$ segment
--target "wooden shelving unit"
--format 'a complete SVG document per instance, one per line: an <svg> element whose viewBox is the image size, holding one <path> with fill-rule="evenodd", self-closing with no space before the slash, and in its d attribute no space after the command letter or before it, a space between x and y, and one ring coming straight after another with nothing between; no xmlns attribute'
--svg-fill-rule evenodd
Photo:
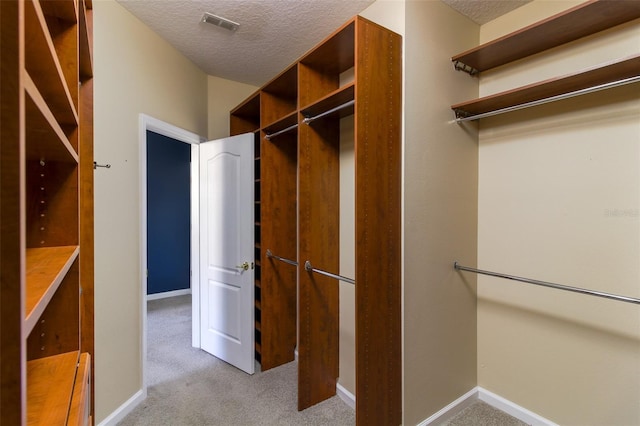
<svg viewBox="0 0 640 426"><path fill-rule="evenodd" d="M356 231L358 244L356 264L357 342L357 397L356 416L358 424L401 424L400 261L400 140L401 94L401 36L360 17L355 17L269 82L230 113L232 134L259 131L260 157L255 176L260 176L260 212L256 231L260 233L259 247L260 279L255 282L258 291L256 332L262 339L255 344L264 370L292 361L296 347L299 353L298 408L303 409L334 395L338 370L338 283L330 278L306 272L301 266L308 259L317 267L333 272L339 272L339 176L340 118L356 115ZM282 258L298 262L298 267L266 256L267 250ZM323 118L309 122L305 119L319 115ZM350 75L355 75L355 81L346 83Z"/></svg>
<svg viewBox="0 0 640 426"><path fill-rule="evenodd" d="M2 360L1 424L63 425L90 424L93 409L91 385L93 342L93 216L92 203L93 171L87 172L87 166L92 163L92 92L91 88L92 68L91 48L92 15L91 4L80 0L43 1L39 0L22 0L14 2L0 2L2 61L0 78L2 91L1 176L0 182L2 241L2 292L0 313L3 329L0 349Z"/></svg>
<svg viewBox="0 0 640 426"><path fill-rule="evenodd" d="M618 1L592 0L468 51L451 57L457 69L465 71L473 75L549 49L633 20L640 17L640 2L630 1ZM451 106L458 121L474 120L493 115L589 92L591 88L602 90L597 86L635 83L640 75L639 55L579 72L535 83L481 98L460 103Z"/></svg>
<svg viewBox="0 0 640 426"><path fill-rule="evenodd" d="M452 60L457 67L473 74L488 70L541 52L635 19L640 18L640 2L634 1L619 1L591 0L541 21L452 57Z"/></svg>

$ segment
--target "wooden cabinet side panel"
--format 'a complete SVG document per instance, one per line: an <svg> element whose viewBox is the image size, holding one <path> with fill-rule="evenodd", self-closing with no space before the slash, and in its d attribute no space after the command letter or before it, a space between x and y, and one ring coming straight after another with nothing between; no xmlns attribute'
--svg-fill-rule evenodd
<svg viewBox="0 0 640 426"><path fill-rule="evenodd" d="M339 272L339 120L318 120L311 126L301 125L299 141L299 251L299 338L298 409L302 410L335 395L339 364L339 306L338 283L335 279L305 271L304 262L309 260L315 268L334 273Z"/></svg>
<svg viewBox="0 0 640 426"><path fill-rule="evenodd" d="M13 1L0 1L0 92L1 101L0 124L0 266L0 379L0 423L10 425L24 424L26 419L24 404L26 392L26 370L24 362L24 346L22 342L21 327L23 319L23 309L21 284L24 282L21 237L22 222L21 217L21 189L23 185L20 165L23 161L21 147L24 143L21 134L21 112L23 108L20 81L20 70L22 66L20 56L21 45L19 24L21 4Z"/></svg>
<svg viewBox="0 0 640 426"><path fill-rule="evenodd" d="M356 386L356 421L358 425L399 425L402 419L401 334L401 235L400 220L401 210L401 37L366 20L360 18L357 22L356 58L356 115L355 119L356 147Z"/></svg>
<svg viewBox="0 0 640 426"><path fill-rule="evenodd" d="M266 252L267 248L277 256L295 260L297 251L296 241L297 187L297 151L296 132L288 133L269 141L261 140L261 301L261 365L263 371L293 361L296 342L296 267L267 257Z"/></svg>
<svg viewBox="0 0 640 426"><path fill-rule="evenodd" d="M79 113L80 125L80 144L79 148L80 160L80 220L79 224L80 230L80 284L82 291L80 297L80 309L81 335L80 348L81 352L89 354L89 370L91 387L94 386L94 308L94 171L93 164L94 158L93 135L93 79L88 79L80 86L80 109ZM90 406L92 414L94 405L93 400L95 393L91 388L89 393L92 399Z"/></svg>

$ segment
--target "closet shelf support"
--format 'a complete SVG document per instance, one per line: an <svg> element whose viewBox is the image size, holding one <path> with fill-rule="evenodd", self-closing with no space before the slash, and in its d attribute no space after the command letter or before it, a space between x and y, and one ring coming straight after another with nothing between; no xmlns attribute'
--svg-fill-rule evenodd
<svg viewBox="0 0 640 426"><path fill-rule="evenodd" d="M454 264L454 269L461 271L466 271L484 275L507 279L532 284L547 287L594 296L635 304L640 304L640 299L597 291L543 281L510 275L494 272L463 266L456 261Z"/></svg>
<svg viewBox="0 0 640 426"><path fill-rule="evenodd" d="M323 270L318 269L313 267L310 261L307 260L305 263L305 270L308 272L313 272L326 276L345 282L352 284L356 284L355 280L350 278L339 275L334 274Z"/></svg>
<svg viewBox="0 0 640 426"><path fill-rule="evenodd" d="M309 125L314 121L318 119L333 113L340 110L347 108L354 105L355 104L355 100L351 100L351 101L345 103L315 116L311 117L305 117L302 122L308 125Z"/></svg>
<svg viewBox="0 0 640 426"><path fill-rule="evenodd" d="M455 121L459 123L461 122L472 121L509 112L527 108L561 100L572 98L578 96L625 85L640 82L640 75L594 86L574 91L553 96L495 110L477 114L469 113L463 109L454 109L455 117Z"/></svg>
<svg viewBox="0 0 640 426"><path fill-rule="evenodd" d="M266 253L267 257L275 259L294 266L298 266L298 262L288 259L278 256L274 255L269 248L268 250L267 248Z"/></svg>

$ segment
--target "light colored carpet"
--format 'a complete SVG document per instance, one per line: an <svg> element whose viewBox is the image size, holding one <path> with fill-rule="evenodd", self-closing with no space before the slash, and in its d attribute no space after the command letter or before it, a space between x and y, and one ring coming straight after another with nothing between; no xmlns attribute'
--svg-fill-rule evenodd
<svg viewBox="0 0 640 426"><path fill-rule="evenodd" d="M136 409L120 422L120 426L157 426L166 425L179 426L252 425L275 426L316 426L325 425L340 426L355 425L355 412L336 396L301 412L297 412L297 364L293 362L265 372L258 372L251 376L202 351L191 347L191 296L180 296L148 302L148 356L147 361L148 397ZM478 400L442 426L525 426L522 422Z"/></svg>
<svg viewBox="0 0 640 426"><path fill-rule="evenodd" d="M481 401L477 401L459 413L448 421L442 424L442 426L527 426L527 424Z"/></svg>
<svg viewBox="0 0 640 426"><path fill-rule="evenodd" d="M204 352L191 347L191 300L189 295L148 302L148 355L147 362L148 384L148 398L118 424L123 425L172 425L176 426L199 425L284 425L355 425L355 412L337 397L334 397L301 412L297 412L297 366L295 362L251 376L227 364Z"/></svg>

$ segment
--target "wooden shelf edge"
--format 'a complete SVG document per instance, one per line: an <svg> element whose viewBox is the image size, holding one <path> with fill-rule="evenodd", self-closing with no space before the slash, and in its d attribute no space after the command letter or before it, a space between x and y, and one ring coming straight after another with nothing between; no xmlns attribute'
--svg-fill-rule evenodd
<svg viewBox="0 0 640 426"><path fill-rule="evenodd" d="M247 118L251 119L255 118L259 122L260 94L261 89L258 89L244 101L239 105L230 111L230 115L238 117L247 119ZM254 105L256 103L259 105Z"/></svg>
<svg viewBox="0 0 640 426"><path fill-rule="evenodd" d="M453 105L451 107L458 117L467 117L471 120L474 115L483 114L564 94L633 77L640 76L640 55L637 55L594 67L572 74L539 82L480 98Z"/></svg>
<svg viewBox="0 0 640 426"><path fill-rule="evenodd" d="M88 400L90 397L90 372L91 358L90 354L85 352L81 354L77 369L70 406L68 420L68 425L85 425L85 419L89 416L90 412L88 405Z"/></svg>
<svg viewBox="0 0 640 426"><path fill-rule="evenodd" d="M78 256L79 252L79 246L64 246L62 247L34 248L26 249L26 315L24 328L26 337L31 331L65 277L71 266Z"/></svg>
<svg viewBox="0 0 640 426"><path fill-rule="evenodd" d="M89 32L92 27L92 23L87 21L92 21L91 14L93 12L87 12L84 2L81 2L79 6L79 46L79 65L80 81L85 81L93 77L93 54L90 41Z"/></svg>
<svg viewBox="0 0 640 426"><path fill-rule="evenodd" d="M70 1L52 0L40 1L40 6L47 15L55 17L74 24L78 23L77 6L77 0Z"/></svg>
<svg viewBox="0 0 640 426"><path fill-rule="evenodd" d="M340 88L318 100L309 104L300 110L301 114L305 116L313 116L319 114L346 103L355 99L355 83L350 83Z"/></svg>
<svg viewBox="0 0 640 426"><path fill-rule="evenodd" d="M271 134L282 130L298 123L298 111L293 111L285 116L271 123L266 126L264 126L262 130L267 134Z"/></svg>
<svg viewBox="0 0 640 426"><path fill-rule="evenodd" d="M48 60L51 61L51 65L55 70L56 76L55 81L57 86L53 90L57 94L54 96L50 96L49 104L55 103L55 107L52 111L58 120L65 124L78 124L78 114L65 78L63 71L47 26L43 11L38 0L32 0L25 3L32 5L39 30L37 35L43 38L43 41L46 45L48 53ZM36 62L43 63L48 61L42 61L40 57ZM58 101L63 98L62 102Z"/></svg>
<svg viewBox="0 0 640 426"><path fill-rule="evenodd" d="M79 350L38 359L27 362L27 425L50 425L67 424L67 419L74 386L78 362Z"/></svg>
<svg viewBox="0 0 640 426"><path fill-rule="evenodd" d="M526 57L630 21L640 17L640 2L634 1L613 1L591 0L538 22L477 47L451 57L452 62L464 64L459 68L473 74L491 69Z"/></svg>
<svg viewBox="0 0 640 426"><path fill-rule="evenodd" d="M35 84L26 70L23 70L23 85L26 92L38 109L42 116L49 124L51 128L58 138L66 150L66 152L70 158L68 159L78 163L79 159L77 152L72 146L68 138L58 123L48 105L37 88ZM59 160L64 158L64 155L61 155L55 159Z"/></svg>

